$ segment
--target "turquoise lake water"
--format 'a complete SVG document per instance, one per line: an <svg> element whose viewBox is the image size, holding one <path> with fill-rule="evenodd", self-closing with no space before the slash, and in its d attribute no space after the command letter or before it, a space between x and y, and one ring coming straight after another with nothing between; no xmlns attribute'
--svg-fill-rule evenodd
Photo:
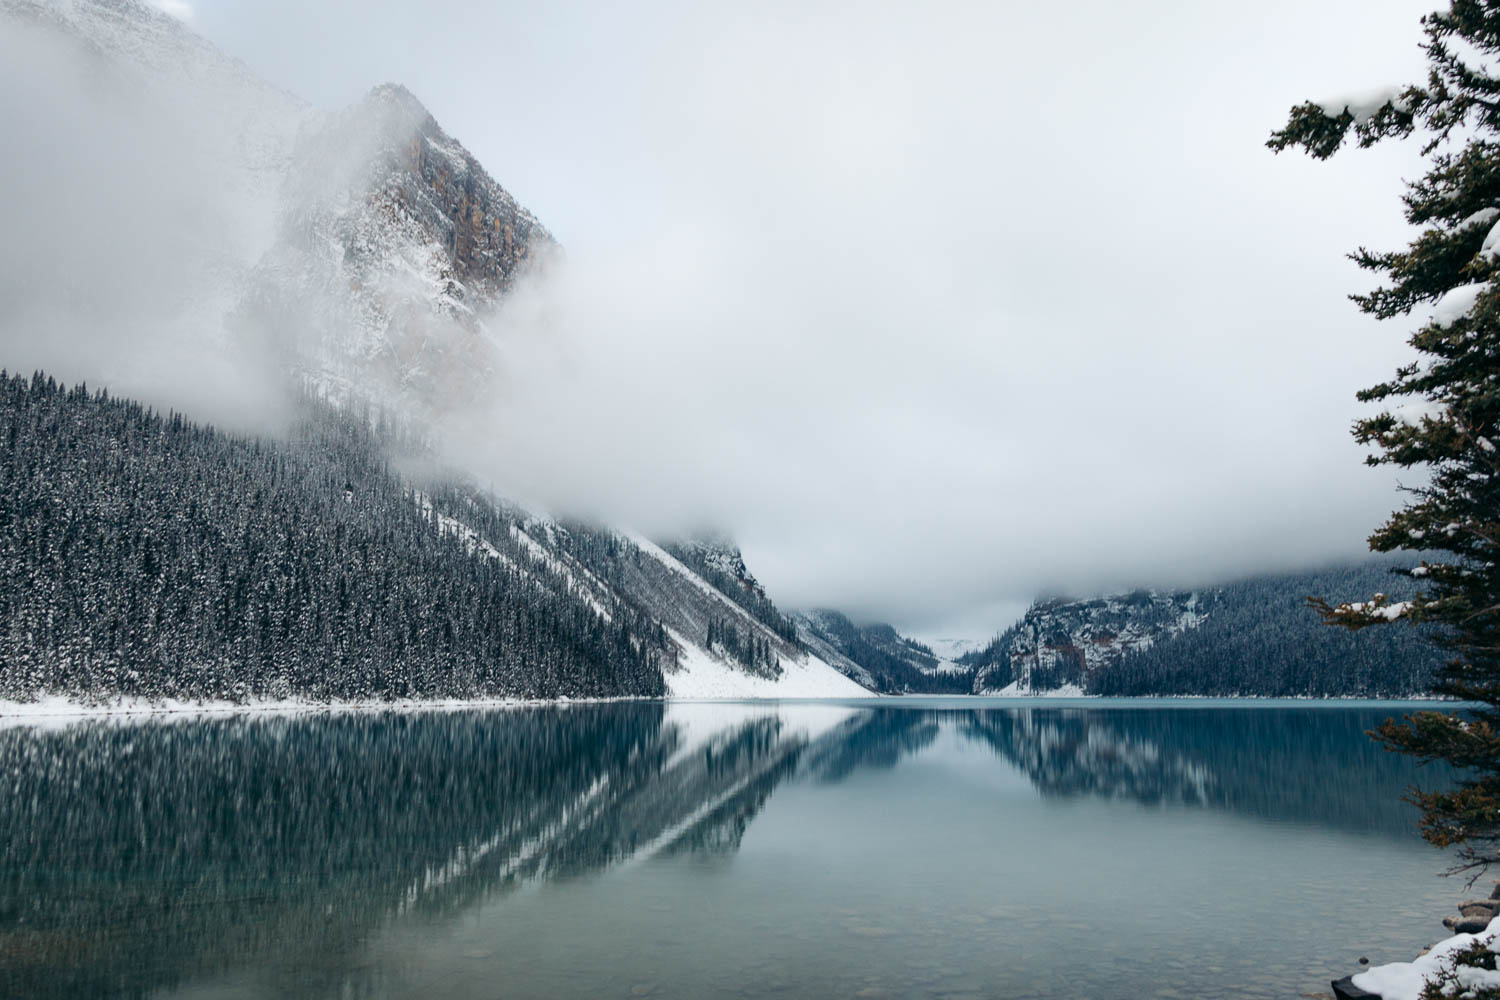
<svg viewBox="0 0 1500 1000"><path fill-rule="evenodd" d="M0 997L312 998L703 997L1287 998L1321 991L1365 956L1377 963L1404 959L1445 934L1439 922L1466 893L1462 880L1439 878L1447 859L1418 838L1404 788L1447 778L1374 746L1362 731L1413 704L886 699L853 703L611 704L498 710L81 722L52 728L0 727Z"/></svg>

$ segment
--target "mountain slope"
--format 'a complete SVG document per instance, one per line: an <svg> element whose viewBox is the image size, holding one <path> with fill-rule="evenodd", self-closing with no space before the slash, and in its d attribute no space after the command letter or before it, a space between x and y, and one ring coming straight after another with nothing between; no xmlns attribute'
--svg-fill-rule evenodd
<svg viewBox="0 0 1500 1000"><path fill-rule="evenodd" d="M137 0L0 0L0 39L10 48L46 47L57 102L84 122L129 115L131 144L114 151L118 160L142 159L141 175L103 191L91 175L60 199L43 183L34 200L78 203L79 228L150 191L162 194L126 226L135 235L182 231L151 251L151 283L126 300L108 280L119 255L81 260L67 280L98 292L99 309L58 325L116 345L115 362L193 379L212 358L237 386L269 375L307 411L287 442L251 442L38 379L6 384L11 431L40 466L56 462L67 483L29 472L6 482L16 504L0 517L30 519L40 507L88 528L72 552L98 572L66 574L39 549L15 565L49 585L11 595L44 632L11 632L20 659L6 662L5 694L272 696L280 692L319 697L678 693L682 696L866 694L806 648L763 592L727 593L700 577L721 570L683 550L696 569L643 538L529 515L440 474L418 481L391 473L388 462L415 440L390 440L371 422L369 400L402 425L431 433L445 414L504 390L501 337L490 322L494 309L527 271L557 249L551 236L404 87L386 84L339 113L321 113L260 80L174 19ZM117 536L132 531L73 504L102 503L114 513L129 495L129 513L204 556L202 566L174 548L175 572L151 587ZM57 281L7 281L19 344L48 336L35 317L74 300L54 294ZM295 512L305 558L269 568L261 559L292 544L276 536L270 501ZM89 467L54 449L38 421L62 422ZM227 606L206 625L189 620L189 607ZM215 460L235 472L219 483L202 470ZM12 136L42 159L54 144ZM349 563L378 565L377 586ZM421 588L452 597L423 608ZM127 625L145 618L155 631L144 638ZM236 526L222 535L206 510ZM238 510L229 482L248 494ZM175 504L189 534L171 524ZM59 253L88 239L59 240Z"/></svg>
<svg viewBox="0 0 1500 1000"><path fill-rule="evenodd" d="M0 382L0 698L28 700L52 694L87 700L118 697L248 699L297 697L321 700L629 695L694 697L863 695L865 691L797 644L781 638L651 542L600 529L532 518L461 485L416 487L390 469L389 454L420 446L384 422L305 399L303 416L286 442L242 439L39 375ZM741 654L753 643L764 654L750 662Z"/></svg>
<svg viewBox="0 0 1500 1000"><path fill-rule="evenodd" d="M760 591L748 603L742 586L721 572L705 578L665 548L641 536L571 523L565 525L531 518L525 529L530 537L583 569L596 584L663 624L676 652L664 664L667 689L676 698L778 697L860 697L870 692L777 624L786 620ZM684 551L683 544L672 544L673 550ZM748 569L742 575L753 582Z"/></svg>

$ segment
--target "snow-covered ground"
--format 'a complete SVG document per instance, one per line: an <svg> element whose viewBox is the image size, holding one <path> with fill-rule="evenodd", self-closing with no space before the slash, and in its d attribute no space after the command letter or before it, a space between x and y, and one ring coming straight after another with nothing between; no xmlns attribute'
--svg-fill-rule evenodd
<svg viewBox="0 0 1500 1000"><path fill-rule="evenodd" d="M86 721L186 721L203 717L245 714L325 714L349 712L448 711L482 708L506 708L632 700L628 698L554 699L496 698L326 702L300 699L252 700L247 702L122 699L98 703L82 702L55 695L28 702L0 699L0 728L23 726L33 728L60 728ZM798 661L782 659L783 676L773 679L750 676L673 635L684 648L679 671L666 673L669 699L706 702L751 699L835 699L872 697L871 693L814 656ZM724 708L737 719L745 709Z"/></svg>
<svg viewBox="0 0 1500 1000"><path fill-rule="evenodd" d="M810 654L799 660L782 658L782 675L775 679L753 676L731 666L673 632L672 637L682 650L677 671L665 672L669 696L675 699L844 698L870 697L871 692L843 675L822 660Z"/></svg>
<svg viewBox="0 0 1500 1000"><path fill-rule="evenodd" d="M1411 962L1393 963L1372 968L1353 977L1353 984L1386 1000L1420 1000L1425 984L1447 977L1452 985L1442 990L1444 996L1471 995L1467 992L1483 987L1500 990L1500 972L1457 964L1454 956L1476 944L1483 944L1492 952L1500 952L1500 918L1495 918L1485 930L1477 934L1457 934L1438 943L1426 954Z"/></svg>

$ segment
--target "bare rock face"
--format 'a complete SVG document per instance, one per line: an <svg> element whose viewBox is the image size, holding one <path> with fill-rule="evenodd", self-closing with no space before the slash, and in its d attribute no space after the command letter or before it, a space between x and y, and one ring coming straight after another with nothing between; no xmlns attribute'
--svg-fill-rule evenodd
<svg viewBox="0 0 1500 1000"><path fill-rule="evenodd" d="M368 195L386 202L413 220L427 237L445 248L451 260L453 280L461 284L471 297L490 298L508 289L534 250L554 245L551 237L531 213L520 207L463 146L446 134L422 104L401 85L387 84L376 88L352 114L354 128L373 124L379 138L385 140L375 152L374 184ZM336 129L334 138L344 138L345 129Z"/></svg>
<svg viewBox="0 0 1500 1000"><path fill-rule="evenodd" d="M739 547L727 536L717 533L706 533L685 540L668 543L665 547L675 556L689 565L704 568L733 582L738 587L747 593L763 599L767 597L764 588L747 567Z"/></svg>

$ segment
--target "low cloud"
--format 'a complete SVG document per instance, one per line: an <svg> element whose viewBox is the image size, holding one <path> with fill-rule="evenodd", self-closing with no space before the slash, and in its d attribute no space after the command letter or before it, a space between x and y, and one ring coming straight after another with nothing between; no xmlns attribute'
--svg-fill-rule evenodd
<svg viewBox="0 0 1500 1000"><path fill-rule="evenodd" d="M1185 8L1153 26L1151 67L1108 40L1145 30L1135 15L1100 4L1097 22L1051 26L1078 57L1037 80L1036 33L953 8L930 18L890 6L852 25L834 8L769 9L730 26L708 18L684 28L694 43L666 53L637 109L638 142L662 153L650 218L625 208L561 233L568 257L518 293L496 319L511 375L492 406L450 439L496 483L547 505L668 533L707 523L730 530L783 604L833 606L926 631L987 631L1036 593L1185 585L1360 556L1367 533L1399 499L1393 475L1365 468L1348 434L1356 389L1381 378L1407 356L1402 330L1362 319L1343 296L1369 284L1342 256L1352 245L1401 241L1398 176L1415 172L1410 152L1384 149L1323 165L1269 154L1261 144L1302 90L1287 90L1274 60L1230 59L1178 37L1214 27ZM605 228L625 218L629 236Z"/></svg>
<svg viewBox="0 0 1500 1000"><path fill-rule="evenodd" d="M275 377L269 359L237 349L223 328L225 315L234 305L236 282L259 251L272 225L270 202L243 196L228 166L235 159L204 125L200 107L214 96L200 88L187 103L50 27L11 19L0 37L0 91L27 99L0 103L0 132L12 142L0 190L0 216L6 220L0 247L0 364L14 371L46 370L69 382L85 381L211 420L257 429L274 425Z"/></svg>

